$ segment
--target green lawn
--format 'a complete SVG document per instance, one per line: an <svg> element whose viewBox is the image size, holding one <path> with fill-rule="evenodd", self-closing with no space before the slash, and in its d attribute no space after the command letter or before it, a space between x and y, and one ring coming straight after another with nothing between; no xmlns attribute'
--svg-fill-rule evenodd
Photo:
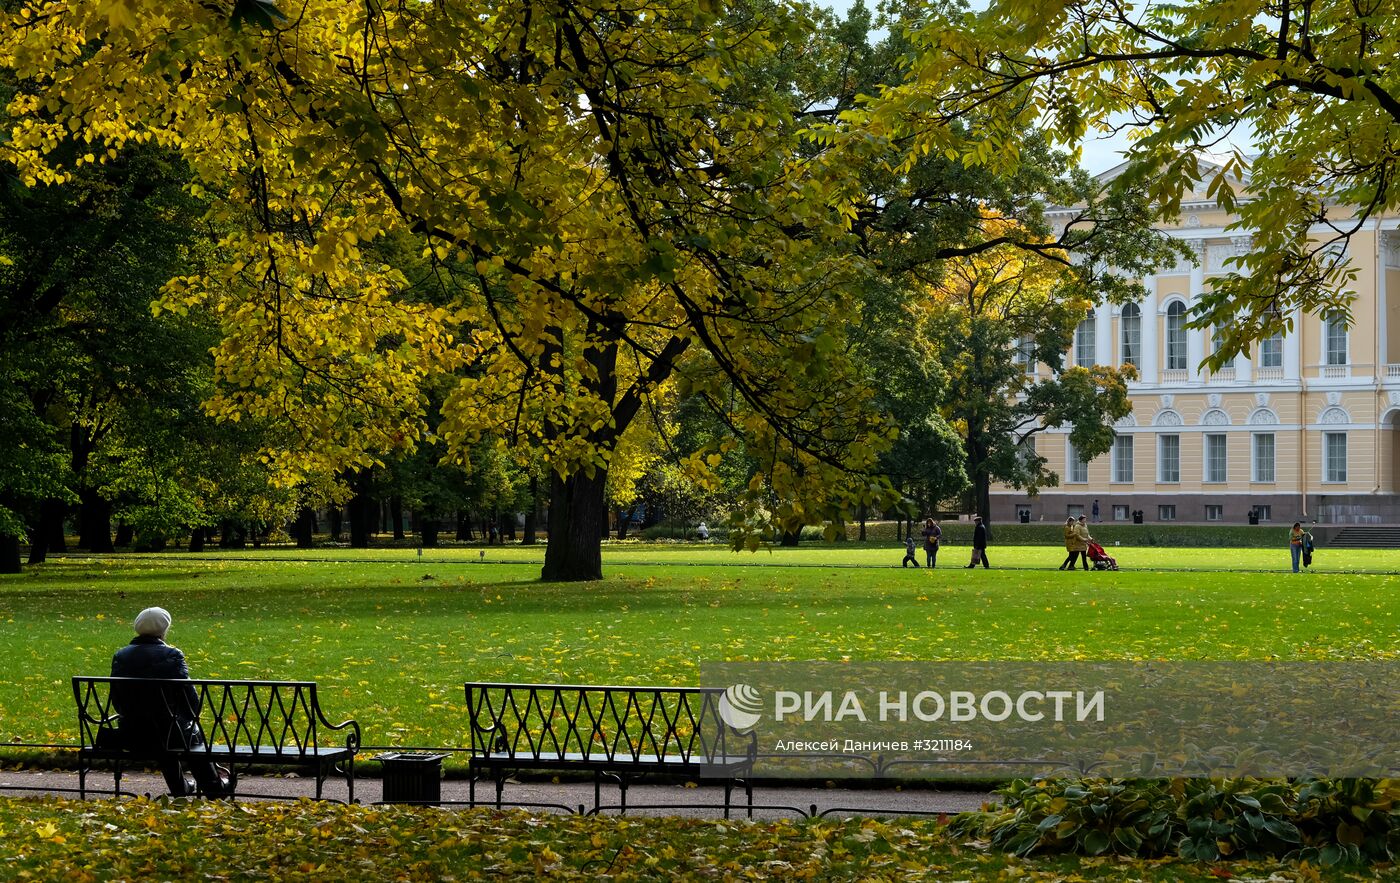
<svg viewBox="0 0 1400 883"><path fill-rule="evenodd" d="M0 580L0 632L11 674L0 683L0 741L71 742L76 739L69 675L107 673L111 653L130 638L130 620L141 607L159 603L175 615L170 640L187 651L194 676L318 680L329 716L358 718L367 744L464 745L462 681L481 679L576 682L694 684L702 660L1154 659L1379 659L1400 655L1400 573L1338 573L1342 565L1400 572L1400 552L1325 553L1318 564L1325 572L1295 575L1279 571L1287 550L1114 550L1129 569L1116 573L1058 573L1059 553L1043 547L994 547L993 562L1027 569L917 571L867 565L898 564L901 550L841 546L736 554L718 547L613 545L606 553L607 580L596 584L538 584L539 549L491 547L481 563L475 549L415 551L250 551L229 557L172 555L59 560ZM1229 571L1189 572L1145 569L1189 565L1230 566ZM951 547L944 560L960 565L965 548Z"/></svg>

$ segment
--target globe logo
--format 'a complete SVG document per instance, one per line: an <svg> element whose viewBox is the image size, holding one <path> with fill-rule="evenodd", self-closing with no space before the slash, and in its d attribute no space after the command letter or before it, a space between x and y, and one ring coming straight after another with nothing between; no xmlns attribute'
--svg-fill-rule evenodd
<svg viewBox="0 0 1400 883"><path fill-rule="evenodd" d="M731 727L740 732L745 732L753 728L761 718L762 703L759 691L748 684L735 684L726 689L719 700L718 711L720 718Z"/></svg>

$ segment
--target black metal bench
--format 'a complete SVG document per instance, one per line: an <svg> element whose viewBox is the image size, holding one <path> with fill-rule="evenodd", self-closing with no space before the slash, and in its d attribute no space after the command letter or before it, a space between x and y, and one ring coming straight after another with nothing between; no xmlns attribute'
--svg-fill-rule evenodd
<svg viewBox="0 0 1400 883"><path fill-rule="evenodd" d="M743 783L750 817L754 796L749 778L758 750L754 733L741 733L724 722L718 714L722 688L691 688L485 683L465 683L471 733L470 804L475 805L476 779L488 776L495 781L497 807L501 806L506 774L513 770L576 770L594 773L594 810L599 809L602 776L615 780L621 792L620 810L625 812L628 776L648 772L724 780L724 816L729 817L733 786Z"/></svg>
<svg viewBox="0 0 1400 883"><path fill-rule="evenodd" d="M86 798L86 778L95 760L113 762L116 793L121 794L122 768L177 760L223 764L235 773L231 787L236 787L236 770L254 765L307 767L314 770L317 800L322 797L325 780L333 770L347 779L348 801L354 803L354 761L361 742L360 726L352 719L333 725L319 707L315 682L227 680L173 680L77 676L71 679L79 718L79 797ZM124 747L118 734L119 715L113 703L113 690L126 691L128 710L138 696L144 711L157 720L155 727L163 734L140 746ZM176 721L197 719L203 744L191 744L190 733ZM322 746L322 731L346 731L343 745Z"/></svg>

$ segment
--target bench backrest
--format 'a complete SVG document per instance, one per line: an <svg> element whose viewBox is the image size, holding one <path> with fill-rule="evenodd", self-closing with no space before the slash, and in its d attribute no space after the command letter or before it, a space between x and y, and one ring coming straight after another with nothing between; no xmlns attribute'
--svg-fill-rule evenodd
<svg viewBox="0 0 1400 883"><path fill-rule="evenodd" d="M717 763L722 758L757 755L756 736L735 731L718 715L723 688L694 688L484 683L465 683L471 730L472 756L505 755L513 758L541 760L574 753L588 760L636 761L646 755L695 764Z"/></svg>
<svg viewBox="0 0 1400 883"><path fill-rule="evenodd" d="M127 712L124 731L142 733L145 740L154 739L154 748L194 748L190 734L196 731L185 722L196 721L207 751L219 746L232 750L250 750L260 754L300 755L319 747L320 729L353 726L354 747L358 747L358 724L331 725L321 712L314 682L223 680L175 680L78 676L71 679L78 712L80 740L83 748L99 747L99 731L118 728L121 708Z"/></svg>

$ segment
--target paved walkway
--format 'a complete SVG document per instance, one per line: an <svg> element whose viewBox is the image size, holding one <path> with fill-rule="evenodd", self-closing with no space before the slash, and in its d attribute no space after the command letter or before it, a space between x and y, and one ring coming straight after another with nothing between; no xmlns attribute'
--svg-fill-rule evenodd
<svg viewBox="0 0 1400 883"><path fill-rule="evenodd" d="M756 817L768 818L823 814L838 816L955 813L979 809L991 796L977 791L943 791L920 788L825 788L782 786L755 787ZM670 815L714 817L722 816L723 789L714 785L687 787L682 784L631 784L627 793L628 815ZM533 781L506 785L505 799L538 812L591 811L594 795L592 782L551 783ZM78 774L70 771L0 771L0 794L7 796L54 794L77 798ZM313 796L314 780L300 777L258 776L240 778L238 799L270 799ZM122 784L124 794L164 795L164 781L157 773L124 773ZM464 809L468 798L468 782L462 779L444 779L441 786L444 805ZM364 803L378 803L383 795L381 778L356 778L356 799ZM112 773L98 770L88 776L89 797L111 798ZM604 784L602 791L603 813L618 813L618 788ZM343 780L327 780L324 796L343 801L347 793ZM477 798L491 801L495 788L490 782L478 784ZM735 789L736 805L744 802L743 790Z"/></svg>

